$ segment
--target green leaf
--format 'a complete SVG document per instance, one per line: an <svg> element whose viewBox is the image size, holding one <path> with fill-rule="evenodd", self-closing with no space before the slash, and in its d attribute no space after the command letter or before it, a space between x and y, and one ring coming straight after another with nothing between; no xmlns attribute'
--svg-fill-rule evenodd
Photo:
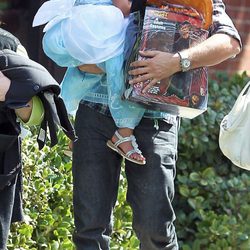
<svg viewBox="0 0 250 250"><path fill-rule="evenodd" d="M200 181L200 175L197 173L194 172L190 174L190 178L191 180L196 182L199 181Z"/></svg>
<svg viewBox="0 0 250 250"><path fill-rule="evenodd" d="M179 189L180 194L185 197L188 197L190 193L190 192L187 186L181 185Z"/></svg>

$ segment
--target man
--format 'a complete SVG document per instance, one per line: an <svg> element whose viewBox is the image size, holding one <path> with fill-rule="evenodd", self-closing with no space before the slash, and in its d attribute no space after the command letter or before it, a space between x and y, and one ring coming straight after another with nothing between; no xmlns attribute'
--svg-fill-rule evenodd
<svg viewBox="0 0 250 250"><path fill-rule="evenodd" d="M75 223L74 242L78 250L105 250L109 249L110 236L112 228L112 212L116 202L122 158L106 146L106 142L113 134L116 129L106 104L99 104L82 100L76 115L75 128L79 139L74 144L73 159L74 209ZM178 249L178 245L174 225L175 216L172 205L174 194L174 180L176 172L177 143L179 119L172 115L152 111L147 112L135 131L137 141L147 160L147 164L143 167L139 167L129 161L124 162L128 185L127 200L133 211L133 227L140 242L141 250ZM146 80L151 80L150 84L143 90L145 91L162 79L167 78L179 71L184 71L198 67L215 65L238 54L242 48L240 38L232 22L225 12L225 6L221 0L213 0L213 24L210 30L211 36L205 41L196 46L174 54L157 51L149 51L141 52L141 55L149 59L133 62L129 73L135 77L130 81L131 85ZM99 74L97 84L105 84L105 74L100 74L98 67L94 66L87 66L80 69L85 71ZM188 65L182 63L184 59L188 61ZM95 93L97 95L106 93Z"/></svg>

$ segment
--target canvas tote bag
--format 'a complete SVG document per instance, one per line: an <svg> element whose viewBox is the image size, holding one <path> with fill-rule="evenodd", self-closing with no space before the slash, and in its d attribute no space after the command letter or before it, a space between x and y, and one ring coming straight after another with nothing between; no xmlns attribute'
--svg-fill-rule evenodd
<svg viewBox="0 0 250 250"><path fill-rule="evenodd" d="M245 169L250 170L250 80L245 86L239 95L234 105L231 110L223 119L220 125L219 144L220 148L224 155L232 161L232 163L241 168Z"/></svg>

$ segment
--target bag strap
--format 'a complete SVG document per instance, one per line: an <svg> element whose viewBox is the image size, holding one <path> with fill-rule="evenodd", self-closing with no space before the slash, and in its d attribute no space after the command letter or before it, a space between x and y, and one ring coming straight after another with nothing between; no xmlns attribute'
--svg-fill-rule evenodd
<svg viewBox="0 0 250 250"><path fill-rule="evenodd" d="M250 101L250 80L244 87L237 98L231 110L228 114L229 115L225 116L223 120L226 118L227 120L227 124L229 124L229 127L226 129L229 131L235 129L241 122L242 118L243 118L247 115L243 112L247 109L248 104ZM234 114L238 114L237 115L236 119L230 120L230 117L234 117Z"/></svg>

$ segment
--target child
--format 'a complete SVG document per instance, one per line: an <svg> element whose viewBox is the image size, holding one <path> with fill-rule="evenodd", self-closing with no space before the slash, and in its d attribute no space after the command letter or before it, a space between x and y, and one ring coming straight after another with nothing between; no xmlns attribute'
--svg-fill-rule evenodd
<svg viewBox="0 0 250 250"><path fill-rule="evenodd" d="M62 83L62 96L70 113L74 112L82 99L87 101L99 103L105 103L104 97L91 96L91 90L93 87L98 88L103 88L103 86L94 86L93 78L100 77L100 82L104 74L95 75L81 71L81 65L95 64L104 71L106 72L107 82L107 94L109 109L118 129L113 136L107 143L108 147L117 152L127 159L135 163L142 165L146 163L145 159L138 147L136 140L133 134L133 130L138 124L145 110L134 104L125 101L121 101L121 97L124 90L123 63L123 49L126 29L128 20L125 17L129 14L131 3L127 0L51 0L44 3L38 11L34 19L33 26L36 26L47 23L44 29L43 48L46 54L60 66L68 67Z"/></svg>

